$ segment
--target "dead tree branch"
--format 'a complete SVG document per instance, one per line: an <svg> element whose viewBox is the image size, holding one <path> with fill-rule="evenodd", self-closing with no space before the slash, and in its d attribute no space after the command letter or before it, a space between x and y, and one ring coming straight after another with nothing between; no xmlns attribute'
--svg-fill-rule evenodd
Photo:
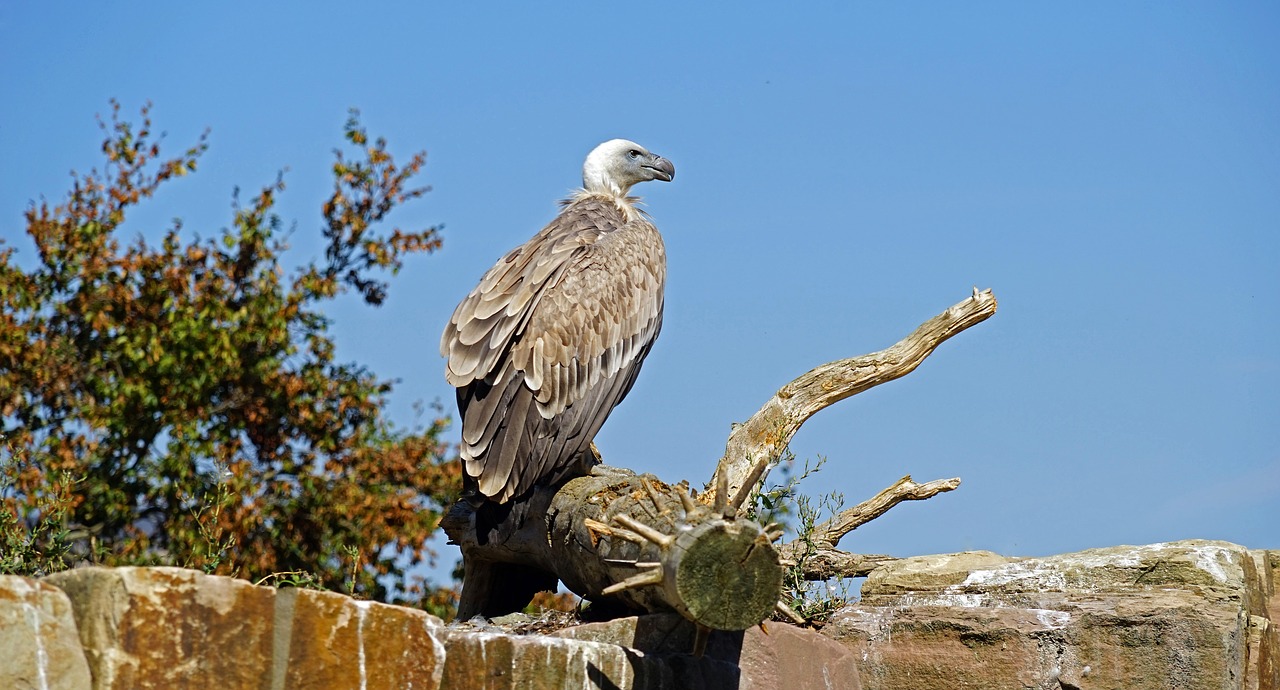
<svg viewBox="0 0 1280 690"><path fill-rule="evenodd" d="M902 501L927 499L939 493L955 490L962 481L958 478L945 479L918 484L908 475L864 502L845 510L813 528L810 534L779 546L779 553L784 561L799 564L806 580L824 580L834 577L856 577L868 575L872 569L897 559L890 556L852 554L836 549L840 539L858 527L880 516Z"/></svg>
<svg viewBox="0 0 1280 690"><path fill-rule="evenodd" d="M813 581L823 581L835 578L844 578L867 577L873 570L901 559L893 556L877 554L855 554L832 548L824 548L810 550L800 562L790 558L796 550L788 550L788 559L783 563L798 563L804 580Z"/></svg>
<svg viewBox="0 0 1280 690"><path fill-rule="evenodd" d="M904 339L882 351L825 364L810 371L784 386L747 421L734 429L703 500L714 500L719 486L725 485L731 498L729 505L745 513L747 499L778 459L802 424L816 412L853 395L910 373L944 341L992 316L997 309L997 302L991 290L979 291L975 288L971 296L924 323Z"/></svg>
<svg viewBox="0 0 1280 690"><path fill-rule="evenodd" d="M858 527L880 516L902 501L913 500L925 500L939 493L955 490L961 483L960 478L955 478L931 481L924 484L916 484L908 474L872 498L853 507L842 511L831 519L814 527L812 538L814 542L829 547L835 547L841 538Z"/></svg>

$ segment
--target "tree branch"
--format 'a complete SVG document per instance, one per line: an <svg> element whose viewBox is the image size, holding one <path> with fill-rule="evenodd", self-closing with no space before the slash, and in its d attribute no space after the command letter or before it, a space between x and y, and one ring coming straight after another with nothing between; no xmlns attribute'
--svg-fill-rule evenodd
<svg viewBox="0 0 1280 690"><path fill-rule="evenodd" d="M984 321L996 312L997 302L991 290L979 291L975 287L972 296L925 322L903 340L879 352L829 363L815 368L781 388L762 408L745 423L736 427L729 437L725 452L701 501L713 501L720 486L727 486L727 495L733 497L729 505L744 513L746 500L776 462L802 424L817 411L860 392L910 373L943 342L958 333Z"/></svg>
<svg viewBox="0 0 1280 690"><path fill-rule="evenodd" d="M875 569L901 559L889 555L848 553L834 548L815 548L801 562L791 557L795 554L787 549L797 544L793 542L779 549L788 562L795 563L800 567L803 579L810 581L823 581L834 578L866 577Z"/></svg>
<svg viewBox="0 0 1280 690"><path fill-rule="evenodd" d="M834 548L841 538L858 527L880 516L902 501L913 500L925 500L939 493L950 491L958 487L961 482L960 478L935 480L924 484L916 484L908 474L870 499L843 511L829 520L814 527L811 538L814 543L824 547Z"/></svg>
<svg viewBox="0 0 1280 690"><path fill-rule="evenodd" d="M902 501L927 499L939 493L954 490L962 481L958 478L946 479L917 484L908 475L864 502L841 512L827 521L815 526L809 534L777 547L782 560L801 570L804 579L816 581L839 577L860 577L868 575L873 569L899 559L891 556L847 553L836 548L840 539L858 527L880 516Z"/></svg>

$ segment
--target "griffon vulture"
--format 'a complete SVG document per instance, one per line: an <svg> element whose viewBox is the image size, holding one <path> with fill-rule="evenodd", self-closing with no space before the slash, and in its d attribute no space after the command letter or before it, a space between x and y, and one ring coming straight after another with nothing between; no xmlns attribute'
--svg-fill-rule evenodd
<svg viewBox="0 0 1280 690"><path fill-rule="evenodd" d="M462 424L461 455L465 469L464 490L474 504L509 502L534 487L587 473L594 461L588 446L610 413L631 388L662 326L665 250L660 233L628 193L634 184L652 180L671 181L675 173L673 163L630 141L615 139L599 145L585 158L582 187L564 201L561 213L530 240L506 254L457 307L441 338L441 354L447 358L446 378L455 387Z"/></svg>

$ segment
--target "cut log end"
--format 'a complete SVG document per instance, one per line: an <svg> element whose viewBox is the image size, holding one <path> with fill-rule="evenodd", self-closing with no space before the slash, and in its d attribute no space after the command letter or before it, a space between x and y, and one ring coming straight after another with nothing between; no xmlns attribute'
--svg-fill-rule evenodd
<svg viewBox="0 0 1280 690"><path fill-rule="evenodd" d="M782 585L778 556L759 526L746 521L728 522L716 521L684 534L676 541L675 548L682 551L676 564L674 582L679 597L691 621L718 630L745 630L765 620L775 608Z"/></svg>

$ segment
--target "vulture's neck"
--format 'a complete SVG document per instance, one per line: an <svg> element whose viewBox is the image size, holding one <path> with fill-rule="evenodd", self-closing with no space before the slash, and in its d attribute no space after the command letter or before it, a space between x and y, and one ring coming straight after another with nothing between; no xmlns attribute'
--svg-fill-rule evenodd
<svg viewBox="0 0 1280 690"><path fill-rule="evenodd" d="M611 203L618 209L625 219L629 223L641 218L646 214L637 207L641 202L640 197L632 196L610 190L606 191L579 189L572 194L566 201L566 205L586 200L597 200Z"/></svg>

